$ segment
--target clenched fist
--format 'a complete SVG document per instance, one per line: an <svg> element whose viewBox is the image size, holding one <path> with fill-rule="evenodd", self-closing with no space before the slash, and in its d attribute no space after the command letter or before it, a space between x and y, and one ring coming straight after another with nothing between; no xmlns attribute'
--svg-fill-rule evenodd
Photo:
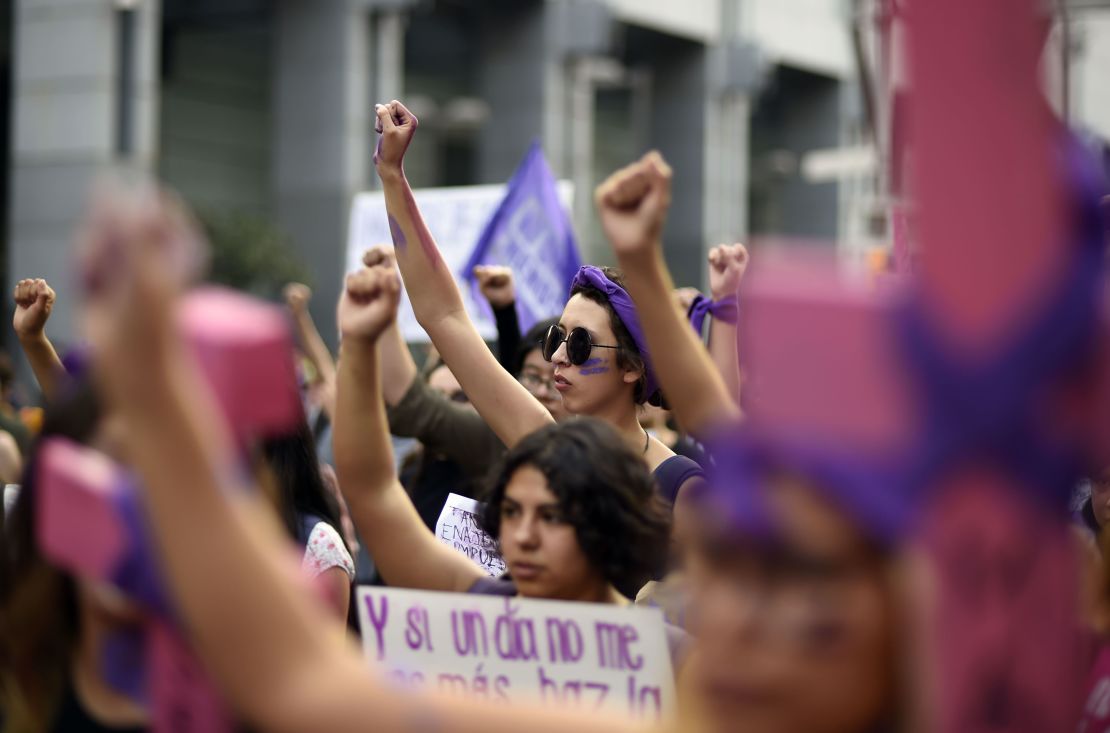
<svg viewBox="0 0 1110 733"><path fill-rule="evenodd" d="M308 286L300 283L289 283L284 288L283 295L288 308L295 314L303 313L307 310L308 304L312 296L312 291Z"/></svg>
<svg viewBox="0 0 1110 733"><path fill-rule="evenodd" d="M24 279L17 283L14 294L16 308L13 320L13 327L21 341L41 337L51 313L56 297L55 292L44 279Z"/></svg>
<svg viewBox="0 0 1110 733"><path fill-rule="evenodd" d="M399 276L394 268L383 264L364 268L347 276L344 290L341 296L337 311L337 321L343 338L363 339L374 342L396 318L401 289Z"/></svg>
<svg viewBox="0 0 1110 733"><path fill-rule="evenodd" d="M493 308L507 307L515 302L515 295L513 273L510 267L492 265L488 266L478 265L473 270L474 275L478 281L480 291Z"/></svg>
<svg viewBox="0 0 1110 733"><path fill-rule="evenodd" d="M653 251L660 239L671 199L671 169L659 153L652 151L638 161L614 173L595 190L595 200L603 230L618 256L636 255Z"/></svg>
<svg viewBox="0 0 1110 733"><path fill-rule="evenodd" d="M374 155L374 163L380 175L398 173L402 171L404 155L415 134L419 124L418 120L400 101L394 100L386 104L375 105L376 120L375 131L380 135Z"/></svg>
<svg viewBox="0 0 1110 733"><path fill-rule="evenodd" d="M743 244L736 243L731 245L719 245L710 250L708 257L710 287L712 298L716 301L736 294L749 262L749 254Z"/></svg>

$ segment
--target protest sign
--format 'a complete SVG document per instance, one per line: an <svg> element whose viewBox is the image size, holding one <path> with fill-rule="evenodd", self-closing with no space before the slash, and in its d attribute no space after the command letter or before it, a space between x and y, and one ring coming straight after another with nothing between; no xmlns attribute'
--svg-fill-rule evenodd
<svg viewBox="0 0 1110 733"><path fill-rule="evenodd" d="M421 189L414 191L414 197L431 234L435 237L441 256L455 277L469 315L483 337L488 340L496 339L496 329L487 304L476 301L474 291L462 276L474 248L492 216L504 199L508 188L503 184ZM361 265L362 253L371 247L392 242L382 191L361 193L355 197L350 215L346 264L346 272L356 271ZM427 342L429 338L417 322L406 292L402 292L398 313L398 322L403 338L410 342ZM573 198L573 184L561 180L557 185L559 200L568 208Z"/></svg>
<svg viewBox="0 0 1110 733"><path fill-rule="evenodd" d="M466 555L492 577L498 577L504 573L506 566L497 549L495 541L480 527L478 520L481 504L473 499L450 493L436 524L436 537L442 543Z"/></svg>
<svg viewBox="0 0 1110 733"><path fill-rule="evenodd" d="M360 587L356 596L366 659L381 668L391 682L404 689L437 691L507 705L530 702L612 713L650 721L665 720L673 713L676 704L673 674L662 617L658 609L371 587Z"/></svg>

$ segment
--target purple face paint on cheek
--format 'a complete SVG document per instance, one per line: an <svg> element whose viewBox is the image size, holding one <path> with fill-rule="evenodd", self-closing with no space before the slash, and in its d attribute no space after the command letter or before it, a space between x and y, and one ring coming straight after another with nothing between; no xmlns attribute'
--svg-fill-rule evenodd
<svg viewBox="0 0 1110 733"><path fill-rule="evenodd" d="M580 374L587 376L601 374L609 372L609 368L601 365L605 363L605 360L601 358L594 358L588 360L581 365Z"/></svg>
<svg viewBox="0 0 1110 733"><path fill-rule="evenodd" d="M403 250L407 247L407 240L401 227L393 216L389 214L388 219L388 223L393 242L396 247Z"/></svg>

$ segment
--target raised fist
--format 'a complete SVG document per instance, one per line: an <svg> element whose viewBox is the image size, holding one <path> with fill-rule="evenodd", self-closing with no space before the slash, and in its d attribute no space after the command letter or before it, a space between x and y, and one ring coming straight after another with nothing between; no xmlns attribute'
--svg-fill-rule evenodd
<svg viewBox="0 0 1110 733"><path fill-rule="evenodd" d="M595 201L603 230L618 256L649 253L659 242L671 199L671 169L658 152L653 151L644 156L641 160L614 173L595 190Z"/></svg>
<svg viewBox="0 0 1110 733"><path fill-rule="evenodd" d="M13 327L18 337L22 340L41 337L52 310L56 297L55 292L44 279L25 279L18 282L14 291L15 313L13 319Z"/></svg>
<svg viewBox="0 0 1110 733"><path fill-rule="evenodd" d="M712 297L715 301L736 294L746 270L749 260L749 254L743 244L737 243L730 245L719 245L711 249L708 256L710 288Z"/></svg>
<svg viewBox="0 0 1110 733"><path fill-rule="evenodd" d="M479 265L472 270L478 282L480 291L493 308L507 307L515 302L515 295L513 275L511 268L503 266L491 265L487 266Z"/></svg>
<svg viewBox="0 0 1110 733"><path fill-rule="evenodd" d="M392 269L396 267L396 262L394 248L390 245L380 244L372 247L364 252L362 260L364 267L371 268L382 266Z"/></svg>
<svg viewBox="0 0 1110 733"><path fill-rule="evenodd" d="M307 310L308 304L312 296L312 290L307 286L300 283L289 283L284 288L283 295L288 308L295 314L303 313Z"/></svg>
<svg viewBox="0 0 1110 733"><path fill-rule="evenodd" d="M364 268L347 276L344 289L337 310L337 320L342 337L375 341L396 318L401 289L399 276L393 267L384 265Z"/></svg>
<svg viewBox="0 0 1110 733"><path fill-rule="evenodd" d="M207 252L203 236L183 204L167 192L147 184L141 187L100 187L78 235L78 256L84 299L82 314L85 333L93 349L95 368L101 385L113 399L127 400L135 385L148 378L148 370L162 358L173 359L178 338L174 308L179 295L199 276Z"/></svg>
<svg viewBox="0 0 1110 733"><path fill-rule="evenodd" d="M401 102L394 100L386 104L379 104L375 106L376 121L375 130L380 135L374 155L374 162L380 174L401 172L404 155L415 134L419 121Z"/></svg>

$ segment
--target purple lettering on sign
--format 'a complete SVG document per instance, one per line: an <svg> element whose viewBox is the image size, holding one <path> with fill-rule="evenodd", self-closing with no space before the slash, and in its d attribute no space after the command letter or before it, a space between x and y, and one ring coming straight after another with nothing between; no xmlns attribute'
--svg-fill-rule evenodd
<svg viewBox="0 0 1110 733"><path fill-rule="evenodd" d="M573 620L564 620L557 618L547 618L546 623L546 630L548 639L549 661L553 663L573 663L580 660L583 652L583 638L577 623Z"/></svg>
<svg viewBox="0 0 1110 733"><path fill-rule="evenodd" d="M658 720L662 718L662 692L658 686L648 686L638 687L635 676L628 676L628 709L633 716L641 718L650 713L653 719Z"/></svg>
<svg viewBox="0 0 1110 733"><path fill-rule="evenodd" d="M429 652L433 652L428 613L426 609L418 605L409 608L406 614L407 626L405 633L406 642L410 649L414 650L422 648L426 648Z"/></svg>
<svg viewBox="0 0 1110 733"><path fill-rule="evenodd" d="M452 633L456 652L461 656L488 656L488 632L484 618L480 611L473 610L461 611L451 611Z"/></svg>
<svg viewBox="0 0 1110 733"><path fill-rule="evenodd" d="M638 633L634 626L626 624L621 625L597 622L595 627L598 649L598 663L603 668L627 669L638 670L644 665L642 655L632 656L631 645L638 641Z"/></svg>
<svg viewBox="0 0 1110 733"><path fill-rule="evenodd" d="M533 622L530 618L515 619L516 610L510 598L505 598L505 612L499 616L495 624L495 643L497 652L501 659L522 660L533 660L538 659Z"/></svg>
<svg viewBox="0 0 1110 733"><path fill-rule="evenodd" d="M374 629L377 642L378 654L377 658L380 660L384 658L384 628L386 624L388 616L388 597L382 595L381 600L380 618L376 612L372 595L368 594L364 597L369 617L372 625Z"/></svg>

